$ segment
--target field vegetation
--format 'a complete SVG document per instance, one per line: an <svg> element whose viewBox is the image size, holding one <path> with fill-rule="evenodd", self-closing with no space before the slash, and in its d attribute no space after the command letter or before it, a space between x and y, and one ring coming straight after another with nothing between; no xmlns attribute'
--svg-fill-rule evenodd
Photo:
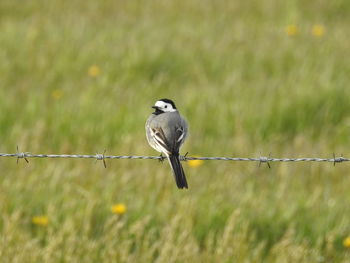
<svg viewBox="0 0 350 263"><path fill-rule="evenodd" d="M310 157L333 158L333 153L350 157L350 45L350 2L346 0L290 1L157 0L143 1L81 1L38 0L26 1L0 0L0 152L15 152L18 144L19 151L37 153L95 154L105 151L109 155L158 155L145 141L144 124L155 101L161 98L172 98L190 124L190 136L181 151L191 156L216 156L257 157L261 155L276 157ZM350 190L349 163L273 163L271 168L251 162L210 161L184 164L190 190L177 190L168 165L151 160L107 160L107 169L99 161L80 159L30 159L28 164L22 159L0 158L0 262L307 262L350 262Z"/></svg>

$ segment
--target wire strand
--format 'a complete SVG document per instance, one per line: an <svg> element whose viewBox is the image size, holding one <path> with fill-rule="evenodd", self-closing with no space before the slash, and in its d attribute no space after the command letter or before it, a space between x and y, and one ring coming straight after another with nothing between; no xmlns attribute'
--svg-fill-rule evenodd
<svg viewBox="0 0 350 263"><path fill-rule="evenodd" d="M350 159L342 157L336 157L333 153L333 158L304 157L300 158L277 158L262 156L257 157L253 158L249 157L198 157L180 156L180 161L201 160L205 161L209 160L232 161L249 161L262 163L277 162L328 162L337 163L346 162L350 161ZM0 153L0 157L14 157L18 159L24 159L28 162L27 158L86 158L99 160L112 159L150 159L161 160L167 158L160 156L152 156L120 155L105 155L105 153L101 154L97 153L93 155L79 154L32 154L28 152L18 152L16 153Z"/></svg>

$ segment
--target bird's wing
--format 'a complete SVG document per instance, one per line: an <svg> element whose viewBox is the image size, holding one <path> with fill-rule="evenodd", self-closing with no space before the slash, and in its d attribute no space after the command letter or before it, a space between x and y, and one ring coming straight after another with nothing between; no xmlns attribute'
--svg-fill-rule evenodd
<svg viewBox="0 0 350 263"><path fill-rule="evenodd" d="M180 126L176 126L175 129L174 144L173 142L174 149L177 153L178 152L180 147L184 141L186 136L184 135L186 135L184 127Z"/></svg>
<svg viewBox="0 0 350 263"><path fill-rule="evenodd" d="M155 127L157 128L152 128L150 129L151 133L151 137L155 140L154 141L164 153L168 155L172 153L172 148L167 139L165 136L163 129L160 127Z"/></svg>

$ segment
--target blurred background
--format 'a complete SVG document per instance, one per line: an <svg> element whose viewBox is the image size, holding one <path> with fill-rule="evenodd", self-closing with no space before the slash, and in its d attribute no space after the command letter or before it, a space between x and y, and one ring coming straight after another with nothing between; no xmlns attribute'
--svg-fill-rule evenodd
<svg viewBox="0 0 350 263"><path fill-rule="evenodd" d="M190 125L190 135L182 150L192 156L218 156L255 157L271 153L272 157L308 157L333 158L333 153L348 157L350 122L349 81L350 71L349 48L350 2L345 0L289 1L156 0L144 1L81 1L38 0L26 1L0 0L0 152L15 152L17 144L20 151L35 153L86 154L105 153L109 155L159 155L146 143L144 125L155 101L162 98L172 98ZM83 159L31 159L28 164L22 160L0 158L0 197L0 254L3 262L169 262L350 262L350 181L347 162L334 166L330 163L273 163L271 168L258 164L215 161L183 163L190 189L183 192L177 189L168 164L150 160L107 160L107 169L99 162Z"/></svg>

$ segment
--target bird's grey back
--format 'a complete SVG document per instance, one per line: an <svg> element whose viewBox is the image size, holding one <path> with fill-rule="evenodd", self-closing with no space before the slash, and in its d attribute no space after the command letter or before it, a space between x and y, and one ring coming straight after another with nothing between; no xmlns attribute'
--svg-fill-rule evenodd
<svg viewBox="0 0 350 263"><path fill-rule="evenodd" d="M188 126L186 122L180 115L178 111L174 112L167 112L157 115L151 114L146 123L146 130L148 125L151 128L162 128L163 131L167 139L168 138L172 138L174 137L176 132L176 128L180 128L181 126L184 130L185 134L184 140L188 133Z"/></svg>

